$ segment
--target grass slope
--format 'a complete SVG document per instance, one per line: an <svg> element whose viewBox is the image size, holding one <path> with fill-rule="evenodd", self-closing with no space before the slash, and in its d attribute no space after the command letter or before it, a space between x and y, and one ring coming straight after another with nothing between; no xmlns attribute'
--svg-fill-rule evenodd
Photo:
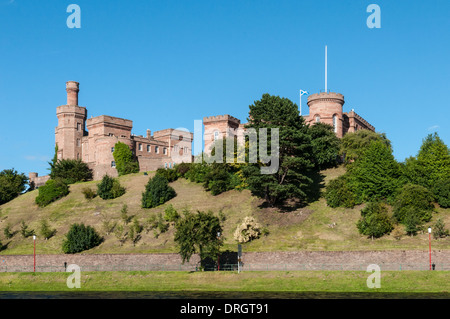
<svg viewBox="0 0 450 319"><path fill-rule="evenodd" d="M170 184L178 192L176 197L160 207L149 209L140 208L141 195L150 176L146 176L141 173L120 177L120 183L127 188L126 194L119 198L105 201L98 197L90 201L86 200L81 192L84 187L96 188L97 181L70 185L70 195L44 208L39 208L34 201L39 191L27 193L0 207L0 240L6 247L0 254L33 254L32 238L23 238L19 232L21 219L25 221L29 228L35 229L38 237L37 254L62 254L61 245L71 224L81 222L94 227L101 233L105 240L100 246L85 252L93 254L106 253L128 253L177 252L177 248L173 240L174 230L172 225L167 232L157 236L151 231L143 231L141 240L134 245L128 240L122 246L114 234L106 234L102 226L104 221L108 219L122 223L120 212L123 204L128 204L129 216L136 216L142 225L151 216L163 211L171 203L180 213L182 209L222 212L227 216L224 223L225 249L236 250L236 243L233 238L233 233L238 223L246 216L253 216L270 231L269 235L244 245L245 251L312 250L366 250L415 249L426 250L428 246L428 233L421 233L414 237L404 236L401 240L397 240L391 235L373 241L359 234L355 225L360 216L360 207L349 209L340 208L334 209L327 206L323 198L304 207L289 211L282 211L272 208L261 207L261 200L252 196L248 190L240 191L231 191L215 196L205 191L201 185L182 179ZM47 241L40 239L39 229L41 219L47 219L51 227L57 230L56 235ZM450 209L435 208L437 212L433 217L432 224L439 217L443 219L448 228L450 224ZM324 183L344 173L344 169L341 167L323 172ZM434 249L448 249L450 245L450 238L432 241ZM8 223L16 233L12 239L6 239L2 231Z"/></svg>

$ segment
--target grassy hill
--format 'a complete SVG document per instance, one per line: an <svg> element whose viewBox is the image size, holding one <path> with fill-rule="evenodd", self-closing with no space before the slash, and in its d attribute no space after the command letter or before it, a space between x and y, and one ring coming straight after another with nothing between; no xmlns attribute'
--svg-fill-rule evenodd
<svg viewBox="0 0 450 319"><path fill-rule="evenodd" d="M104 221L108 219L122 223L120 211L123 205L127 203L129 215L137 217L142 225L152 215L156 215L171 203L179 212L183 209L223 212L227 218L224 223L225 249L236 250L236 243L233 239L233 233L238 223L246 216L253 216L269 230L269 234L245 245L244 250L249 251L307 250L370 250L411 249L428 250L428 233L421 233L414 237L404 236L398 241L391 235L373 241L359 234L355 225L360 216L361 206L350 209L339 208L335 209L328 207L323 198L302 208L286 211L261 206L262 200L252 196L248 190L240 192L234 190L215 196L205 191L201 185L182 179L170 184L178 192L176 197L160 207L149 209L144 209L140 207L142 193L151 173L147 177L141 173L120 177L120 183L127 188L126 194L119 198L105 201L98 197L87 201L81 192L82 188L89 186L95 189L98 181L70 185L70 195L44 208L39 208L34 201L39 191L33 191L22 195L10 202L0 206L0 241L7 246L0 254L33 254L33 241L31 237L23 238L20 233L20 224L22 220L38 233L37 254L60 254L62 243L71 224L83 222L96 228L104 237L104 242L99 246L86 252L94 254L105 253L134 253L177 252L177 248L173 240L174 230L172 225L167 232L156 236L153 231L143 231L141 240L134 245L128 240L122 246L114 234L106 234L102 226ZM57 230L56 235L47 241L38 237L41 219L46 219L52 228ZM450 210L437 207L431 225L439 217L443 219L447 226L450 227ZM339 168L323 171L324 183L344 173L344 168ZM450 238L433 240L433 249L450 249ZM16 233L11 239L6 239L2 231L8 223Z"/></svg>

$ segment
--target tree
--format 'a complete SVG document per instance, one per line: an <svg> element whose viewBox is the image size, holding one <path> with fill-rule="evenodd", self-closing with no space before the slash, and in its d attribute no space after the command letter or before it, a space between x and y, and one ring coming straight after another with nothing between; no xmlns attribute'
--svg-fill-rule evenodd
<svg viewBox="0 0 450 319"><path fill-rule="evenodd" d="M191 256L194 254L199 253L202 266L204 266L208 258L216 258L220 251L220 247L224 244L222 238L218 237L218 233L222 233L222 227L219 218L210 211L206 212L199 211L196 213L185 212L185 215L179 219L175 226L176 230L174 239L179 248L179 253L182 258L183 263L190 260Z"/></svg>
<svg viewBox="0 0 450 319"><path fill-rule="evenodd" d="M429 134L423 141L420 149L416 157L411 157L406 160L403 169L403 174L406 180L410 183L420 185L432 190L439 181L444 180L450 176L450 150L440 138L437 133Z"/></svg>
<svg viewBox="0 0 450 319"><path fill-rule="evenodd" d="M145 190L142 194L142 199L141 203L143 208L152 208L161 205L176 196L176 192L172 187L168 185L168 181L164 176L160 175L156 175L152 178L150 178L145 188Z"/></svg>
<svg viewBox="0 0 450 319"><path fill-rule="evenodd" d="M121 196L126 192L125 188L121 186L119 181L118 180L107 175L105 175L102 179L102 181L98 184L97 185L97 195L104 200L117 198Z"/></svg>
<svg viewBox="0 0 450 319"><path fill-rule="evenodd" d="M132 173L136 173L139 172L139 163L135 159L131 150L128 145L119 141L115 145L113 155L116 164L116 168L119 175L120 176Z"/></svg>
<svg viewBox="0 0 450 319"><path fill-rule="evenodd" d="M349 179L347 173L335 179L331 180L326 187L325 196L326 201L328 206L335 208L336 207L341 207L352 208L356 205L355 195L349 184Z"/></svg>
<svg viewBox="0 0 450 319"><path fill-rule="evenodd" d="M55 179L50 179L42 186L38 188L39 193L35 200L36 204L40 207L44 207L57 200L68 195L69 193L69 189L68 185L59 179L53 180Z"/></svg>
<svg viewBox="0 0 450 319"><path fill-rule="evenodd" d="M407 184L402 187L394 202L393 216L399 223L406 224L408 217L410 225L414 222L417 224L428 222L431 218L434 207L433 202L433 194L423 186L411 184ZM415 215L415 218L409 218L410 215Z"/></svg>
<svg viewBox="0 0 450 319"><path fill-rule="evenodd" d="M340 141L334 132L333 126L323 123L319 122L309 127L309 134L311 137L312 150L314 158L314 162L316 166L320 170L336 166L340 148Z"/></svg>
<svg viewBox="0 0 450 319"><path fill-rule="evenodd" d="M90 226L86 226L82 223L80 224L72 224L69 231L66 235L66 238L63 242L62 249L64 253L69 254L74 254L83 251L88 250L99 245L103 241L102 237L98 234L94 228Z"/></svg>
<svg viewBox="0 0 450 319"><path fill-rule="evenodd" d="M445 228L445 224L442 219L439 218L436 222L433 227L433 236L435 239L444 238L450 235L449 230Z"/></svg>
<svg viewBox="0 0 450 319"><path fill-rule="evenodd" d="M0 205L10 201L18 196L25 191L27 183L28 183L28 179L23 173L19 174L16 170L12 169L6 169L0 172Z"/></svg>
<svg viewBox="0 0 450 319"><path fill-rule="evenodd" d="M60 179L67 184L72 184L78 182L85 182L93 179L93 175L92 170L88 166L88 165L80 160L70 159L62 159L53 164L50 176L51 179Z"/></svg>
<svg viewBox="0 0 450 319"><path fill-rule="evenodd" d="M378 141L383 143L388 149L392 150L391 143L387 138L384 133L378 133L368 130L359 130L355 132L347 133L341 140L341 144L340 153L344 158L344 163L350 163L358 159L366 149L372 142Z"/></svg>
<svg viewBox="0 0 450 319"><path fill-rule="evenodd" d="M360 233L369 237L373 238L377 238L381 237L386 234L388 234L393 230L394 226L392 221L388 214L388 210L387 206L383 203L379 202L369 202L365 208L361 210L361 219L357 223L357 227Z"/></svg>
<svg viewBox="0 0 450 319"><path fill-rule="evenodd" d="M395 193L400 184L399 178L401 174L399 165L395 160L391 150L383 141L376 141L369 144L364 152L360 156L358 160L351 164L348 170L349 174L349 181L356 196L357 203L365 202L380 199L392 199L395 195Z"/></svg>
<svg viewBox="0 0 450 319"><path fill-rule="evenodd" d="M299 114L297 105L288 99L264 94L261 100L255 102L250 107L247 129L254 128L258 136L258 144L264 143L260 129L267 129L267 145L268 155L271 159L270 163L265 164L261 162L261 154L259 154L259 163L246 165L242 169L243 175L253 195L263 198L271 206L291 198L303 202L307 200L307 190L313 182L308 175L315 169L311 139L303 118ZM272 155L272 143L277 142L271 140L271 132L277 129L279 130L279 147L275 151ZM274 161L278 161L278 170L271 174L261 174L260 168L269 165L276 166Z"/></svg>
<svg viewBox="0 0 450 319"><path fill-rule="evenodd" d="M40 233L45 240L47 240L54 236L56 232L56 229L51 229L47 221L48 220L42 219L40 223Z"/></svg>
<svg viewBox="0 0 450 319"><path fill-rule="evenodd" d="M444 208L450 208L450 176L448 176L439 179L434 186L433 191L439 205Z"/></svg>

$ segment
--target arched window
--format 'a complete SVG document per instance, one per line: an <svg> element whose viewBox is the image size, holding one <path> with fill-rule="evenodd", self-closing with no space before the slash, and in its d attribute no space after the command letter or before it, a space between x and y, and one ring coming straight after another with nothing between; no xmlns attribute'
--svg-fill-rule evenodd
<svg viewBox="0 0 450 319"><path fill-rule="evenodd" d="M334 132L337 133L337 115L335 115L337 114L333 115L333 122Z"/></svg>
<svg viewBox="0 0 450 319"><path fill-rule="evenodd" d="M315 122L318 123L320 122L320 116L319 115L315 115Z"/></svg>
<svg viewBox="0 0 450 319"><path fill-rule="evenodd" d="M216 131L214 133L214 140L218 140L219 138L219 133L220 132Z"/></svg>

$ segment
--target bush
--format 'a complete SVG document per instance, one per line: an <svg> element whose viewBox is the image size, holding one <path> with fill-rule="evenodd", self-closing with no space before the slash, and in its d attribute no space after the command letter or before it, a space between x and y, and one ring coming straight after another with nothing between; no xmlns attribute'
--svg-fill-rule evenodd
<svg viewBox="0 0 450 319"><path fill-rule="evenodd" d="M4 234L6 238L6 239L10 239L14 236L14 232L11 231L11 227L8 223L4 229Z"/></svg>
<svg viewBox="0 0 450 319"><path fill-rule="evenodd" d="M450 177L443 177L445 178L440 178L436 183L433 190L434 194L439 205L444 208L450 208Z"/></svg>
<svg viewBox="0 0 450 319"><path fill-rule="evenodd" d="M63 252L67 254L72 254L87 250L97 246L102 242L102 238L96 231L93 227L85 225L81 223L82 224L72 224L70 229L68 233L66 234L66 238L63 243L62 248Z"/></svg>
<svg viewBox="0 0 450 319"><path fill-rule="evenodd" d="M256 222L254 218L252 217L245 217L243 222L237 227L235 232L234 235L234 239L240 243L245 243L251 241L251 240L259 238L260 235L262 230L260 229L262 228L260 224Z"/></svg>
<svg viewBox="0 0 450 319"><path fill-rule="evenodd" d="M88 187L86 187L82 189L82 193L86 199L90 200L94 198L95 198L96 194L95 191Z"/></svg>
<svg viewBox="0 0 450 319"><path fill-rule="evenodd" d="M365 208L361 210L361 219L357 223L357 227L360 233L369 237L376 238L382 237L383 235L388 234L394 229L394 225L391 219L388 214L388 209L386 205L380 202L369 202Z"/></svg>
<svg viewBox="0 0 450 319"><path fill-rule="evenodd" d="M160 168L156 170L156 175L160 175L164 177L168 180L169 183L174 181L178 179L178 175L176 170L174 169L170 169Z"/></svg>
<svg viewBox="0 0 450 319"><path fill-rule="evenodd" d="M205 177L211 169L211 168L208 164L204 163L192 163L189 170L185 173L185 178L192 182L200 183L204 183L205 181Z"/></svg>
<svg viewBox="0 0 450 319"><path fill-rule="evenodd" d="M28 225L26 225L25 221L22 220L21 223L21 228L20 232L23 238L27 238L31 236L35 235L35 231L33 229L29 230L28 228Z"/></svg>
<svg viewBox="0 0 450 319"><path fill-rule="evenodd" d="M328 206L335 208L336 207L341 207L352 208L355 206L356 202L355 196L350 187L347 176L344 175L330 181L326 188L325 194L325 198Z"/></svg>
<svg viewBox="0 0 450 319"><path fill-rule="evenodd" d="M165 210L165 212L164 219L168 222L176 223L180 217L179 213L178 213L172 205L169 205Z"/></svg>
<svg viewBox="0 0 450 319"><path fill-rule="evenodd" d="M35 200L36 204L40 207L44 207L57 200L69 194L69 188L66 183L61 180L56 180L50 179L42 186L38 188L39 193Z"/></svg>
<svg viewBox="0 0 450 319"><path fill-rule="evenodd" d="M119 175L120 176L132 173L136 173L139 172L139 163L135 159L131 150L127 144L120 142L116 142L114 149L113 156L116 163L116 169Z"/></svg>
<svg viewBox="0 0 450 319"><path fill-rule="evenodd" d="M176 196L176 193L174 189L168 185L168 182L166 178L160 175L156 175L150 179L146 186L145 190L142 194L142 208L152 208L161 205Z"/></svg>
<svg viewBox="0 0 450 319"><path fill-rule="evenodd" d="M433 228L433 236L435 239L444 238L450 235L449 230L445 228L445 223L441 220L443 219L438 219L434 225Z"/></svg>
<svg viewBox="0 0 450 319"><path fill-rule="evenodd" d="M57 161L51 168L50 179L61 179L64 183L68 184L72 184L78 182L83 182L87 181L92 180L93 176L92 170L89 168L87 164L80 160L70 159L63 159Z"/></svg>
<svg viewBox="0 0 450 319"><path fill-rule="evenodd" d="M40 233L45 240L47 240L54 236L56 232L56 229L51 229L48 223L44 218L42 221L41 219L40 232Z"/></svg>
<svg viewBox="0 0 450 319"><path fill-rule="evenodd" d="M423 186L411 184L405 184L397 196L394 205L394 216L399 223L405 224L406 218L413 213L417 218L409 220L410 226L414 222L422 223L427 222L431 219L434 206L433 203L433 194Z"/></svg>
<svg viewBox="0 0 450 319"><path fill-rule="evenodd" d="M121 209L121 216L122 220L126 226L131 220L132 218L133 217L128 215L128 206L125 204L124 204Z"/></svg>
<svg viewBox="0 0 450 319"><path fill-rule="evenodd" d="M105 175L102 180L97 186L97 192L98 196L105 200L117 198L125 194L125 188L121 186L118 180L107 175Z"/></svg>
<svg viewBox="0 0 450 319"><path fill-rule="evenodd" d="M186 174L190 169L191 168L191 164L189 163L180 163L175 165L175 169L177 173L178 177L182 177L184 178Z"/></svg>

